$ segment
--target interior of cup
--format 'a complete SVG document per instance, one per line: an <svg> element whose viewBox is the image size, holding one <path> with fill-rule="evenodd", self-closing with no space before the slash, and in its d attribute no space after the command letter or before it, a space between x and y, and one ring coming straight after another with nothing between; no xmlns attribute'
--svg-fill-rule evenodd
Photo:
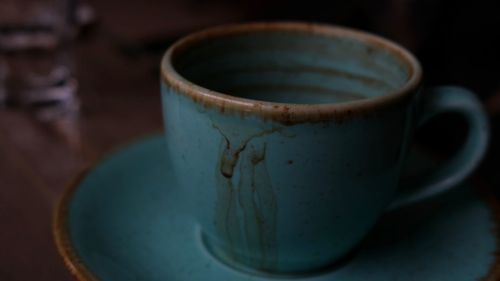
<svg viewBox="0 0 500 281"><path fill-rule="evenodd" d="M187 80L204 88L221 93L248 99L272 102L302 104L320 104L344 102L381 96L395 92L406 84L412 74L410 63L392 47L387 47L386 41L377 37L366 38L349 32L314 32L298 29L250 29L243 32L222 33L205 37L192 43L176 52L172 59L173 67L178 74Z"/></svg>

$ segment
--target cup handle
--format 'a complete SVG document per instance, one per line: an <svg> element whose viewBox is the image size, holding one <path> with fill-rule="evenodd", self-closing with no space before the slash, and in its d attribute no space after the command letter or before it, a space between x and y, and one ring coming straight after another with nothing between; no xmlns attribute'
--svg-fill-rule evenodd
<svg viewBox="0 0 500 281"><path fill-rule="evenodd" d="M441 167L427 175L408 189L404 189L397 194L395 199L389 207L389 210L391 210L423 200L449 190L455 187L468 176L477 167L486 151L489 138L489 126L488 119L482 108L481 103L474 94L467 90L459 87L447 86L433 89L430 94L423 97L422 109L418 118L418 126L422 125L435 115L446 112L453 112L461 114L465 119L469 127L465 143L459 151Z"/></svg>

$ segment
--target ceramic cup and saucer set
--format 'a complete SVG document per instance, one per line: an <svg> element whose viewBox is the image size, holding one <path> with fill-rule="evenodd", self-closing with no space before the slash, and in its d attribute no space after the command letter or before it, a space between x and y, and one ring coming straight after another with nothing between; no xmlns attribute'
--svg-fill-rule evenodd
<svg viewBox="0 0 500 281"><path fill-rule="evenodd" d="M398 45L375 35L342 27L302 23L252 23L216 27L187 36L170 47L160 64L165 133L140 140L108 156L78 179L65 193L56 214L54 230L57 246L71 272L80 280L173 280L224 280L231 281L256 280L354 281L359 280L498 280L495 251L497 244L495 202L464 180L478 164L486 149L488 137L488 123L479 101L467 90L455 86L421 90L421 68L414 56ZM461 114L468 125L468 132L462 148L450 159L439 161L420 150L412 149L412 138L419 127L435 115L446 112Z"/></svg>

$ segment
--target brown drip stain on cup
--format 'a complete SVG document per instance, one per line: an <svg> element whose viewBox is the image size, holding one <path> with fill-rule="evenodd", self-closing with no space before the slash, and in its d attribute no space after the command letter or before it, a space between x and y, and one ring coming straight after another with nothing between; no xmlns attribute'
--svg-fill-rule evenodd
<svg viewBox="0 0 500 281"><path fill-rule="evenodd" d="M277 206L276 198L266 164L266 143L250 142L255 139L278 131L278 129L271 129L236 140L231 140L220 127L213 125L223 137L220 146L219 162L216 168L217 194L215 223L218 231L229 243L228 248L229 254L233 260L264 270L273 270L277 261L276 226ZM240 170L239 179L234 179L234 170L238 164ZM234 245L246 245L247 249L236 249ZM241 253L251 253L256 256L243 257ZM259 249L258 253L252 252L251 249Z"/></svg>

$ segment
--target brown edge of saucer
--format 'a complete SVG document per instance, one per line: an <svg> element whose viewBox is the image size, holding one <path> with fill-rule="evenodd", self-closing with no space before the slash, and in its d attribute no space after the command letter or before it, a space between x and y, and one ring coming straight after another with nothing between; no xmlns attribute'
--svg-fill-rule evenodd
<svg viewBox="0 0 500 281"><path fill-rule="evenodd" d="M250 23L224 25L210 28L189 35L175 42L166 52L161 61L161 73L162 81L179 92L205 107L213 108L222 112L229 111L255 115L265 119L279 122L288 125L306 122L319 122L329 120L342 120L347 117L362 114L374 108L383 107L408 98L418 89L422 75L421 67L417 59L408 51L396 43L377 35L354 29L326 24L299 22L254 22ZM256 32L272 32L274 31L307 33L330 37L344 37L356 40L378 48L383 48L403 62L408 67L409 76L404 86L394 92L378 97L342 103L318 104L294 104L260 101L237 97L210 90L190 82L178 73L172 63L174 57L188 48L204 40L237 34Z"/></svg>
<svg viewBox="0 0 500 281"><path fill-rule="evenodd" d="M494 254L495 258L488 273L484 277L479 280L482 281L496 281L500 280L500 200L496 196L492 194L491 188L487 184L480 180L475 180L475 178L471 181L473 185L478 186L476 189L481 198L490 208L491 216L494 223L493 229L490 230L495 234L496 240L496 248Z"/></svg>
<svg viewBox="0 0 500 281"><path fill-rule="evenodd" d="M64 264L76 280L83 281L98 281L98 280L85 265L77 254L72 245L71 240L69 237L69 230L66 219L68 212L70 202L79 185L94 165L90 165L81 171L66 188L57 205L53 217L53 225L52 230L55 244L58 252L63 259Z"/></svg>
<svg viewBox="0 0 500 281"><path fill-rule="evenodd" d="M70 239L69 230L66 218L69 210L69 206L74 194L84 178L98 165L103 161L111 157L116 153L129 146L134 144L151 138L163 133L163 131L157 131L148 134L132 138L106 151L98 158L85 165L71 181L67 185L59 199L53 212L52 231L54 241L57 251L62 258L65 266L78 281L100 281L85 265L80 258L73 247Z"/></svg>

